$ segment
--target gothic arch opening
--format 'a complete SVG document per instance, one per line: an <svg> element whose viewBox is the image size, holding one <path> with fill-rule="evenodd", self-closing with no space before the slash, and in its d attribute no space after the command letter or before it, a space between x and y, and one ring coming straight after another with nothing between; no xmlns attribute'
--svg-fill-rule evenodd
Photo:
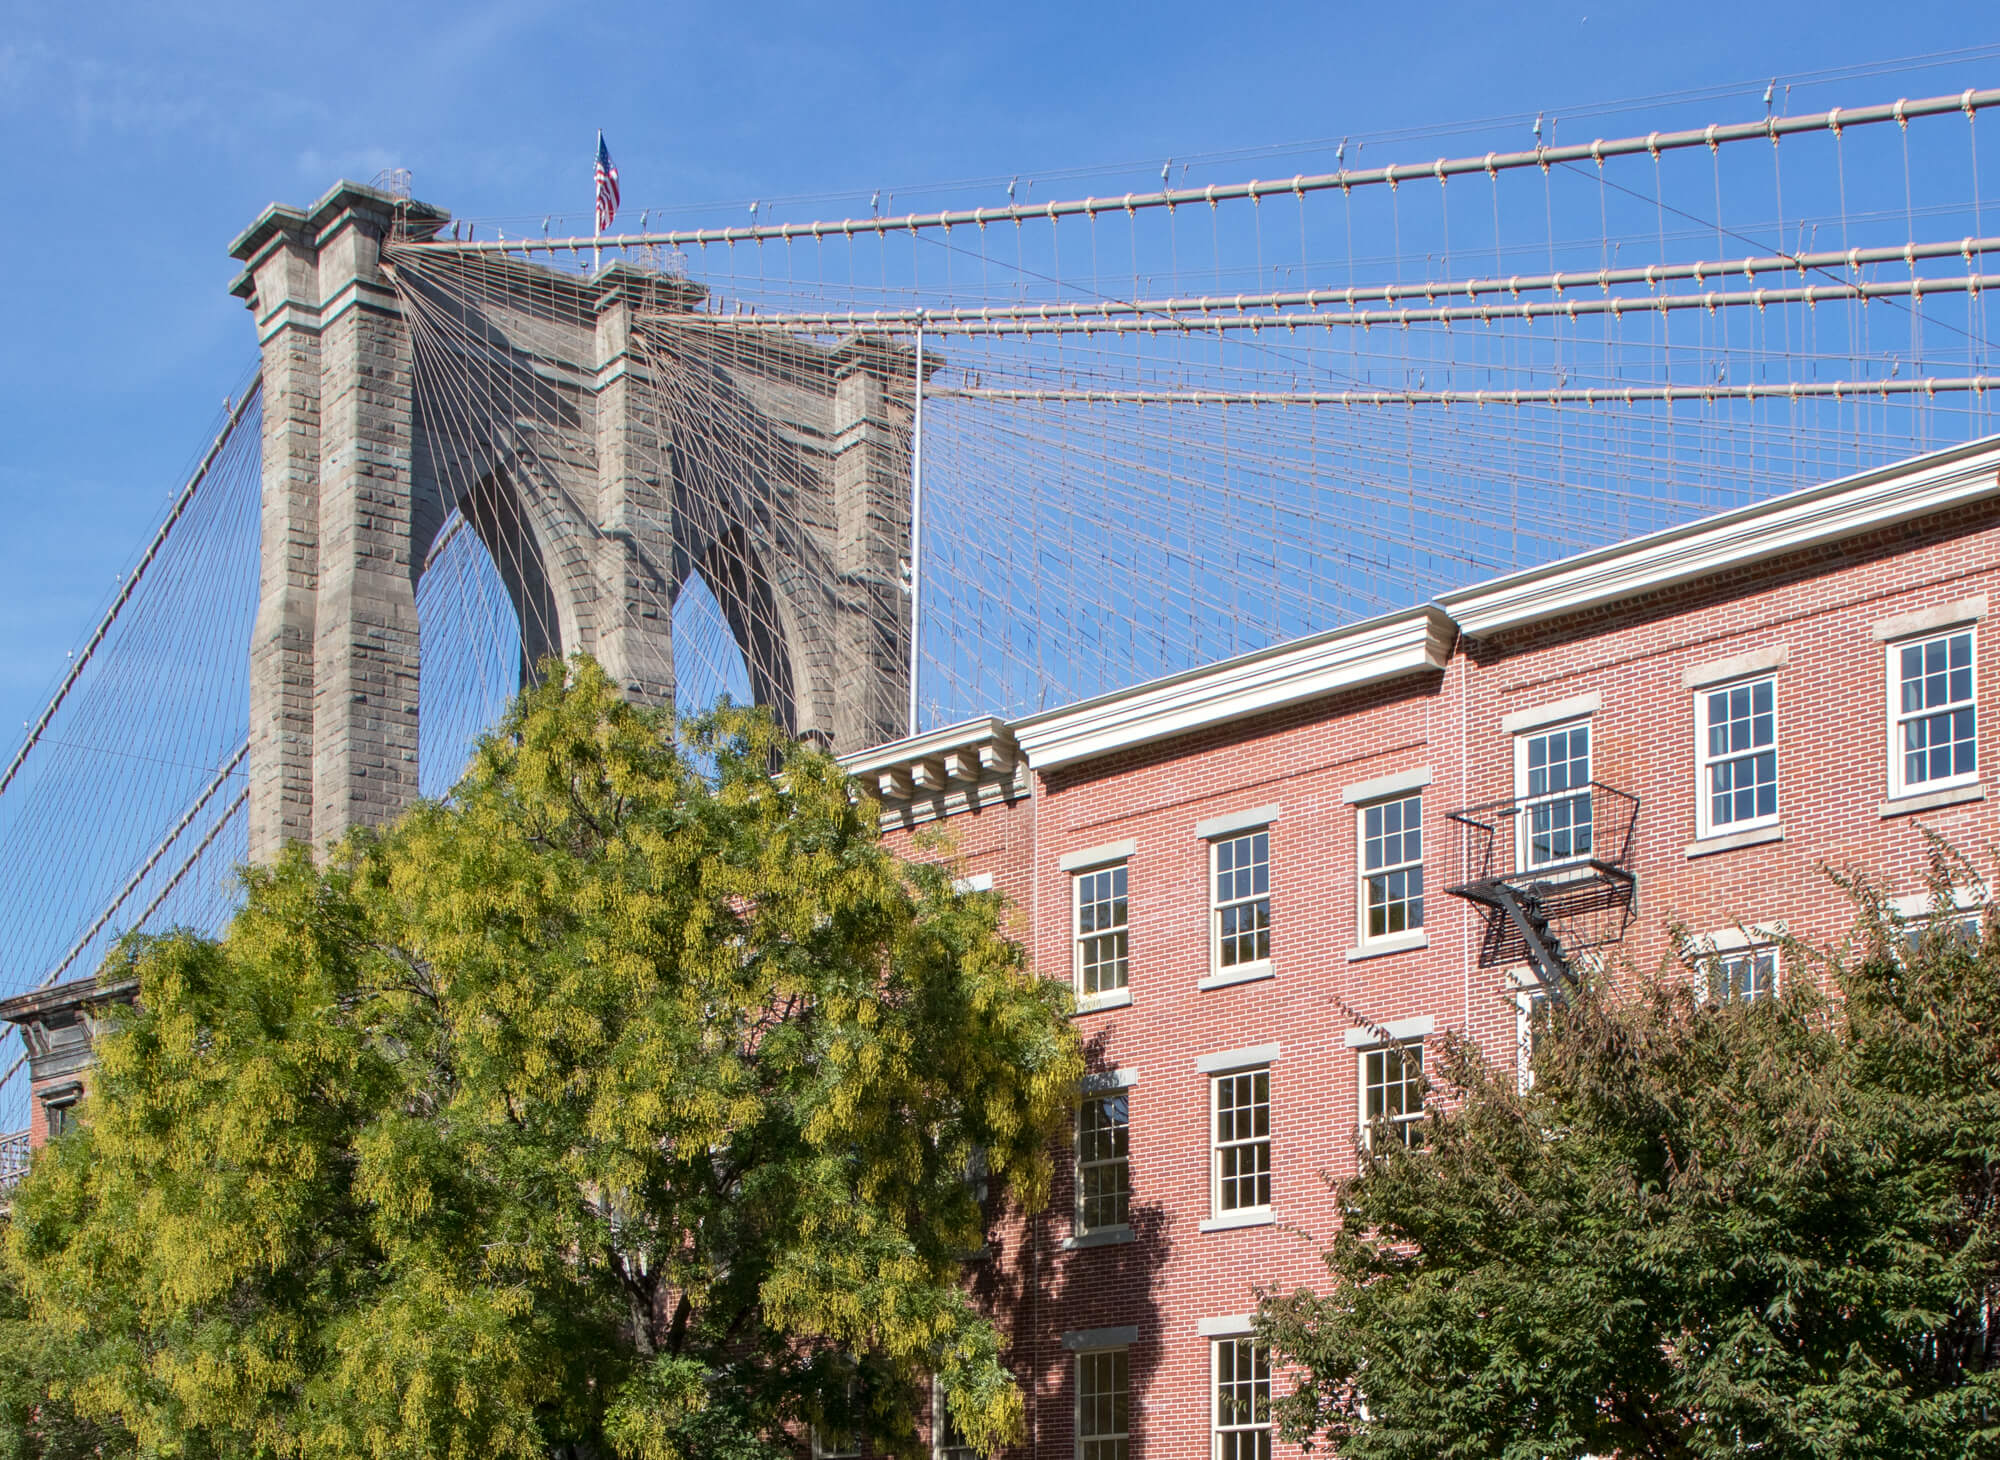
<svg viewBox="0 0 2000 1460"><path fill-rule="evenodd" d="M745 677L745 692L731 691L733 698L768 706L783 727L797 731L799 719L789 638L770 579L740 527L732 526L706 540L693 560L686 559L681 588L676 593L674 634L677 702L688 704L680 624L681 602L698 583L720 619L726 635L737 652ZM711 704L717 691L711 690L699 706Z"/></svg>
<svg viewBox="0 0 2000 1460"><path fill-rule="evenodd" d="M520 665L519 684L537 681L543 659L562 656L566 648L556 599L539 543L522 510L518 493L499 476L488 474L459 496L455 510L484 546L499 575L519 626Z"/></svg>
<svg viewBox="0 0 2000 1460"><path fill-rule="evenodd" d="M514 593L480 535L459 510L453 510L433 540L415 589L419 625L418 794L439 799L449 794L464 773L480 736L495 726L522 685L526 651L522 617L516 608Z"/></svg>
<svg viewBox="0 0 2000 1460"><path fill-rule="evenodd" d="M693 572L683 581L675 600L672 617L672 636L675 666L675 710L683 716L708 710L724 695L737 704L748 704L754 699L750 669L719 599L699 572Z"/></svg>

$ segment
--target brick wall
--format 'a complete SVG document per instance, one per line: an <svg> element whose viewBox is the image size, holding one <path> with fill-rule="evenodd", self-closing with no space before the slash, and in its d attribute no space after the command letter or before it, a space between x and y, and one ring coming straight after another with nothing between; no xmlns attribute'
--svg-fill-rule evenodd
<svg viewBox="0 0 2000 1460"><path fill-rule="evenodd" d="M1200 1322L1254 1309L1257 1289L1319 1284L1336 1214L1325 1180L1354 1170L1360 1061L1345 1037L1356 1026L1429 1015L1438 1031L1466 1029L1500 1062L1517 1060L1518 1014L1509 970L1479 966L1480 915L1443 891L1449 810L1514 794L1514 744L1504 716L1593 695L1594 778L1638 796L1636 917L1607 954L1614 966L1653 967L1672 956L1674 923L1698 934L1773 922L1817 944L1840 938L1852 910L1823 868L1862 870L1892 894L1923 891L1929 826L1978 859L1997 843L1994 801L1983 799L1911 814L1886 809L1886 651L1872 630L1885 619L2000 590L2000 511L1979 504L1847 543L1505 635L1462 641L1445 669L1062 768L1037 779L1032 800L945 819L966 870L993 873L1042 972L1071 978L1071 874L1058 867L1063 853L1129 839L1130 1005L1075 1016L1095 1070L1137 1072L1129 1094L1134 1241L1065 1251L1075 1193L1067 1162L1048 1213L999 1223L995 1254L974 1279L1014 1338L1013 1363L1034 1398L1030 1454L1044 1460L1073 1454L1073 1363L1060 1344L1065 1331L1136 1324L1130 1356L1133 1452L1201 1454L1209 1447L1210 1355ZM1683 679L1696 666L1784 646L1775 676L1780 839L1713 852L1696 841L1695 691ZM1344 786L1425 768L1426 946L1358 959L1358 823ZM1272 1043L1273 1224L1202 1232L1210 1210L1208 1077L1196 1068L1202 1054ZM1271 804L1272 976L1204 990L1210 959L1207 850L1196 823ZM2000 673L1980 665L1983 717ZM2000 756L1982 723L1982 772ZM932 855L900 830L891 839L913 855ZM1991 624L1979 624L1977 649L1991 657Z"/></svg>

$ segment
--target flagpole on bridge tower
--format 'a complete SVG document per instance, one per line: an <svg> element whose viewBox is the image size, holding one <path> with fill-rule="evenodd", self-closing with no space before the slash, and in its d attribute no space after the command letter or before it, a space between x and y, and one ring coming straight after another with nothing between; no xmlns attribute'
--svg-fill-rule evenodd
<svg viewBox="0 0 2000 1460"><path fill-rule="evenodd" d="M912 737L918 733L918 701L921 630L922 502L922 451L924 379L924 314L919 311L916 328L911 483L911 537L909 586L911 605L911 620L909 674L908 732Z"/></svg>
<svg viewBox="0 0 2000 1460"><path fill-rule="evenodd" d="M603 181L600 162L605 153L603 129L597 129L597 148L593 158L593 199L592 212L594 228L593 235L594 241L592 274L601 270L601 250Z"/></svg>

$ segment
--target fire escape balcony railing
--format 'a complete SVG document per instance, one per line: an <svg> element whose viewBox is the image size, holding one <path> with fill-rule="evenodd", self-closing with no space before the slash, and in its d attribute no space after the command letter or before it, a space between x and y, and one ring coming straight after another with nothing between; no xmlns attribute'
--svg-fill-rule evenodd
<svg viewBox="0 0 2000 1460"><path fill-rule="evenodd" d="M0 1200L4 1200L4 1194L11 1191L26 1175L30 1158L30 1131L0 1134Z"/></svg>
<svg viewBox="0 0 2000 1460"><path fill-rule="evenodd" d="M1578 953L1621 939L1635 911L1637 878L1634 862L1640 798L1619 788L1593 781L1547 794L1512 798L1450 812L1456 842L1445 849L1457 861L1448 870L1446 891L1478 906L1486 922L1479 962L1485 967L1527 963L1552 997L1561 998L1579 977Z"/></svg>

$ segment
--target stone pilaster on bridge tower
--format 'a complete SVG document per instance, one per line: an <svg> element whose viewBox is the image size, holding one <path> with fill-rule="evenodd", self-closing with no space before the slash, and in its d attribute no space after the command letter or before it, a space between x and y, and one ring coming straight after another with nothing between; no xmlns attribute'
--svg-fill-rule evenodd
<svg viewBox="0 0 2000 1460"><path fill-rule="evenodd" d="M914 354L883 341L860 339L834 351L832 488L835 513L835 657L844 670L835 683L833 743L846 750L881 744L908 734L911 605L908 581L911 495L909 456Z"/></svg>
<svg viewBox="0 0 2000 1460"><path fill-rule="evenodd" d="M318 271L302 213L273 207L238 244L255 239L254 261L243 278L252 288L262 351L262 562L260 597L251 647L249 852L253 860L268 860L288 840L310 840L312 825L313 668L319 536L320 360Z"/></svg>
<svg viewBox="0 0 2000 1460"><path fill-rule="evenodd" d="M355 825L380 823L410 804L417 787L418 632L410 560L412 403L411 344L395 291L383 275L381 249L397 223L443 216L370 188L343 183L306 212L274 206L234 243L231 253L246 265L235 287L258 321L265 393L264 520L260 604L252 651L250 854L267 860L288 840L309 840L323 849Z"/></svg>
<svg viewBox="0 0 2000 1460"><path fill-rule="evenodd" d="M607 673L636 702L672 706L676 684L670 607L677 588L670 430L646 351L633 336L643 309L685 311L695 295L684 285L663 290L637 271L617 264L599 277L604 286L595 301L596 447L598 466L595 576L609 599L599 619L596 655Z"/></svg>

